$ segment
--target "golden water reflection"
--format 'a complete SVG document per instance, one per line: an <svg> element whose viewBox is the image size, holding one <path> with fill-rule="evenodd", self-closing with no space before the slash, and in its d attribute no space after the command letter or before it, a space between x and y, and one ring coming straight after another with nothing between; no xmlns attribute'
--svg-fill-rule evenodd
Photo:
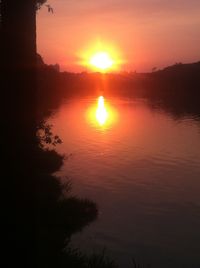
<svg viewBox="0 0 200 268"><path fill-rule="evenodd" d="M116 122L117 118L117 114L115 109L111 106L107 100L105 100L104 96L100 96L96 99L98 100L88 108L87 115L87 122L88 120L90 124L96 128L103 130L105 130L109 128Z"/></svg>
<svg viewBox="0 0 200 268"><path fill-rule="evenodd" d="M108 119L108 113L104 104L104 97L102 96L101 95L98 99L98 106L96 112L96 118L99 124L100 126L101 124L101 126L105 124L107 119Z"/></svg>

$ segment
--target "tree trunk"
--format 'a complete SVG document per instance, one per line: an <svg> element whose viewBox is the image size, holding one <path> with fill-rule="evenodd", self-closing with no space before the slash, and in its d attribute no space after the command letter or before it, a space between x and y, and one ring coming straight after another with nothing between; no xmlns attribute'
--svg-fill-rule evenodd
<svg viewBox="0 0 200 268"><path fill-rule="evenodd" d="M16 1L10 0L1 0L1 19L2 25L1 29L2 33L2 69L4 86L3 91L5 95L4 99L6 106L4 107L5 113L7 130L9 130L10 140L12 137L13 144L18 144L22 145L23 141L32 143L34 139L35 123L36 97L36 0L20 0Z"/></svg>
<svg viewBox="0 0 200 268"><path fill-rule="evenodd" d="M35 0L2 0L1 3L1 71L2 76L1 99L2 117L1 124L3 124L3 137L1 140L3 150L2 155L5 162L3 169L5 172L2 183L5 183L7 191L6 196L6 206L4 220L5 225L8 229L6 234L8 246L4 245L6 252L9 256L6 260L8 267L12 267L14 262L22 267L34 267L35 241L34 211L35 199L34 186L33 182L35 165L34 162L34 152L36 137L35 133L36 129L35 117L36 111L36 5Z"/></svg>

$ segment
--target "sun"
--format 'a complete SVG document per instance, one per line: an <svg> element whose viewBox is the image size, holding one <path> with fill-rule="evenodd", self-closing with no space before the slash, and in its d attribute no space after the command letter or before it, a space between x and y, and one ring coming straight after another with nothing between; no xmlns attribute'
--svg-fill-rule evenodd
<svg viewBox="0 0 200 268"><path fill-rule="evenodd" d="M77 52L77 64L85 68L85 70L94 71L96 71L102 73L111 72L115 72L120 71L122 65L125 61L124 62L124 57L120 51L120 49L116 47L117 46L112 43L108 42L104 40L95 40L97 41L93 41L92 40L91 45L87 45L90 43L89 40L86 45L81 49Z"/></svg>
<svg viewBox="0 0 200 268"><path fill-rule="evenodd" d="M101 52L98 52L91 56L90 61L89 59L89 64L96 68L97 69L101 70L102 71L108 70L109 69L113 66L114 62L114 61L109 54L109 53L103 51L99 51Z"/></svg>

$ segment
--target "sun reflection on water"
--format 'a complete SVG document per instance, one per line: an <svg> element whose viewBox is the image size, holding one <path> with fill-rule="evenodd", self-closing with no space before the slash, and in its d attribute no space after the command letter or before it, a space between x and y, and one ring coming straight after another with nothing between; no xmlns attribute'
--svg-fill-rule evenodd
<svg viewBox="0 0 200 268"><path fill-rule="evenodd" d="M108 117L108 113L105 107L104 102L104 97L102 96L101 95L98 99L98 106L96 112L96 118L99 124L99 125L103 125L105 124Z"/></svg>
<svg viewBox="0 0 200 268"><path fill-rule="evenodd" d="M113 125L116 120L117 116L116 117L116 112L105 99L103 96L99 96L96 102L90 106L87 112L87 121L94 127L103 130L105 130L109 128Z"/></svg>

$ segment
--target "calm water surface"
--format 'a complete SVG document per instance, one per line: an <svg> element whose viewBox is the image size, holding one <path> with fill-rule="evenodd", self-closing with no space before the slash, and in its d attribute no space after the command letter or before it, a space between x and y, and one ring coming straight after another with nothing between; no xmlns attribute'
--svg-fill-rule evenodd
<svg viewBox="0 0 200 268"><path fill-rule="evenodd" d="M58 152L69 156L60 172L63 180L71 179L73 187L73 194L91 199L96 202L99 208L99 219L84 229L82 233L73 236L72 244L87 252L95 252L106 248L108 254L116 260L121 267L131 267L132 256L146 264L150 263L154 267L200 267L200 122L197 117L185 116L178 119L160 109L152 108L147 101L122 98L88 98L66 100L48 121L54 125L54 132L60 136L63 143L57 147Z"/></svg>

